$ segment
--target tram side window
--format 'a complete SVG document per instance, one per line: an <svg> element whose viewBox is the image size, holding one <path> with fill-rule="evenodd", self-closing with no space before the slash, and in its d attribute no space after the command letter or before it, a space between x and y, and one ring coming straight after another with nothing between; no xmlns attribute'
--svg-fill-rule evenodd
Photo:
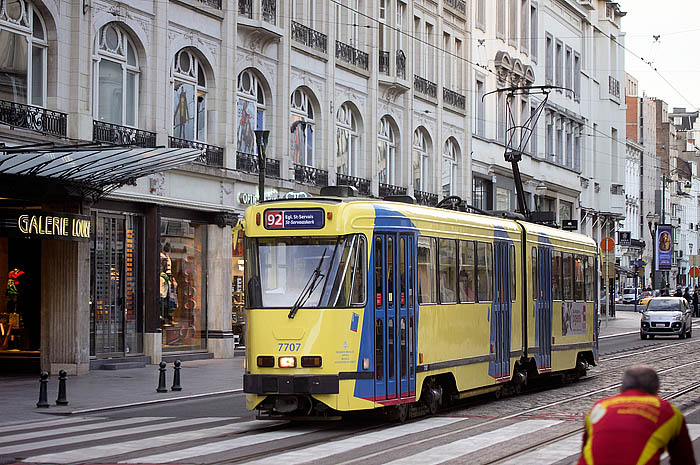
<svg viewBox="0 0 700 465"><path fill-rule="evenodd" d="M575 301L585 301L584 284L584 264L582 256L576 256L574 260L575 294Z"/></svg>
<svg viewBox="0 0 700 465"><path fill-rule="evenodd" d="M593 279L594 273L592 265L592 259L589 255L584 258L584 281L586 300L589 301L593 301Z"/></svg>
<svg viewBox="0 0 700 465"><path fill-rule="evenodd" d="M552 278L552 294L553 300L562 300L562 253L559 251L554 251L552 254L552 268L551 272Z"/></svg>
<svg viewBox="0 0 700 465"><path fill-rule="evenodd" d="M406 238L402 236L399 240L399 286L400 288L399 303L402 307L406 305Z"/></svg>
<svg viewBox="0 0 700 465"><path fill-rule="evenodd" d="M457 248L455 240L447 239L439 239L439 287L440 303L457 303Z"/></svg>
<svg viewBox="0 0 700 465"><path fill-rule="evenodd" d="M515 246L511 244L510 249L510 270L511 292L511 300L516 301L517 286L516 281L516 270L517 268L515 250Z"/></svg>
<svg viewBox="0 0 700 465"><path fill-rule="evenodd" d="M459 299L461 303L470 302L475 302L476 291L475 282L475 243L472 241L459 241Z"/></svg>
<svg viewBox="0 0 700 465"><path fill-rule="evenodd" d="M478 298L479 302L487 302L492 300L492 249L491 244L479 242L477 245L477 276Z"/></svg>
<svg viewBox="0 0 700 465"><path fill-rule="evenodd" d="M435 239L430 237L420 236L417 241L418 281L418 299L419 303L437 303L436 286L436 248Z"/></svg>
<svg viewBox="0 0 700 465"><path fill-rule="evenodd" d="M532 281L533 285L532 292L533 300L537 300L538 296L537 287L537 276L538 278L537 269L537 248L532 246Z"/></svg>
<svg viewBox="0 0 700 465"><path fill-rule="evenodd" d="M383 275L382 271L383 259L383 254L382 241L381 237L375 237L374 253L375 275L375 282L376 304L377 307L381 307L383 304Z"/></svg>
<svg viewBox="0 0 700 465"><path fill-rule="evenodd" d="M366 273L365 256L365 241L363 235L358 234L349 236L345 239L342 239L339 245L342 249L333 286L331 290L330 306L341 308L351 306L364 305L365 301L365 277Z"/></svg>
<svg viewBox="0 0 700 465"><path fill-rule="evenodd" d="M573 264L573 258L572 254L568 253L563 253L563 300L568 301L573 300L573 278L572 274Z"/></svg>

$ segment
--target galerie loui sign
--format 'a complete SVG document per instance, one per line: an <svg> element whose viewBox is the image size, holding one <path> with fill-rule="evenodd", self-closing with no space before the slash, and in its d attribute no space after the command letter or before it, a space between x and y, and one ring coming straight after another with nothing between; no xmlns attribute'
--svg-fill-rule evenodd
<svg viewBox="0 0 700 465"><path fill-rule="evenodd" d="M5 235L19 237L29 237L77 241L88 241L91 235L92 227L90 216L56 212L50 212L38 210L0 210L0 235Z"/></svg>

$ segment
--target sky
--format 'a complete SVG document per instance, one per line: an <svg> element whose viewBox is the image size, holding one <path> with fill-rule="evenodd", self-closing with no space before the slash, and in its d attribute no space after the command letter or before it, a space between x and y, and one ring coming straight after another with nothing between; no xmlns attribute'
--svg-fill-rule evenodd
<svg viewBox="0 0 700 465"><path fill-rule="evenodd" d="M660 98L666 101L670 110L674 107L685 107L689 110L700 109L700 54L698 48L700 44L700 0L619 0L620 8L628 14L622 18L622 29L625 34L625 64L626 72L633 75L639 82L639 95L645 92L647 96ZM642 61L639 57L653 65L657 72ZM653 39L655 35L660 36L658 40Z"/></svg>

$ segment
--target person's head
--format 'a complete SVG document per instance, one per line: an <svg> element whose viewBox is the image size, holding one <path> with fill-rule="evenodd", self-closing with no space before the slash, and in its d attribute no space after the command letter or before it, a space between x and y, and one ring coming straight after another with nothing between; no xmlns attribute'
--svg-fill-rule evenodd
<svg viewBox="0 0 700 465"><path fill-rule="evenodd" d="M654 369L646 365L635 365L628 368L623 375L621 390L623 392L630 389L638 390L655 396L658 393L660 384L658 376Z"/></svg>

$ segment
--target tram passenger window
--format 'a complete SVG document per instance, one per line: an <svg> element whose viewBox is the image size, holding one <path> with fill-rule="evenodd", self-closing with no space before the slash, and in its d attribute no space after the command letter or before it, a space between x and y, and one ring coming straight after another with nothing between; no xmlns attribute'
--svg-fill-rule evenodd
<svg viewBox="0 0 700 465"><path fill-rule="evenodd" d="M400 286L399 303L403 308L406 304L406 240L403 236L399 240L399 264Z"/></svg>
<svg viewBox="0 0 700 465"><path fill-rule="evenodd" d="M383 378L384 367L383 352L383 345L384 347L383 336L384 332L383 327L383 322L380 318L376 320L375 335L375 375L377 380L382 380Z"/></svg>
<svg viewBox="0 0 700 465"><path fill-rule="evenodd" d="M401 318L400 321L400 370L401 378L405 378L407 375L407 341L406 326L406 322L405 318Z"/></svg>
<svg viewBox="0 0 700 465"><path fill-rule="evenodd" d="M413 239L414 238L410 237L407 239L408 245L407 259L408 263L408 297L407 295L408 303L408 307L413 309L414 303L415 275L414 274L414 258Z"/></svg>
<svg viewBox="0 0 700 465"><path fill-rule="evenodd" d="M510 270L511 292L511 300L516 301L517 294L516 273L517 266L516 263L515 246L511 244L510 249Z"/></svg>
<svg viewBox="0 0 700 465"><path fill-rule="evenodd" d="M393 308L394 302L394 290L395 292L394 283L394 246L393 248L394 242L392 237L387 237L387 281L387 305Z"/></svg>
<svg viewBox="0 0 700 465"><path fill-rule="evenodd" d="M437 303L436 284L436 246L434 238L420 236L417 241L418 280L418 299L419 303Z"/></svg>
<svg viewBox="0 0 700 465"><path fill-rule="evenodd" d="M573 278L572 274L573 264L573 258L572 254L568 253L563 253L563 300L568 301L573 300Z"/></svg>
<svg viewBox="0 0 700 465"><path fill-rule="evenodd" d="M532 247L532 284L533 282L532 292L533 300L537 300L539 296L537 289L537 280L538 276L537 269L537 260L538 256L536 247Z"/></svg>
<svg viewBox="0 0 700 465"><path fill-rule="evenodd" d="M470 302L475 302L476 291L475 280L475 243L472 241L459 241L459 299L461 303Z"/></svg>
<svg viewBox="0 0 700 465"><path fill-rule="evenodd" d="M440 303L457 303L457 248L455 240L447 239L439 239L439 283Z"/></svg>
<svg viewBox="0 0 700 465"><path fill-rule="evenodd" d="M388 373L388 379L395 379L395 336L394 321L391 317L387 321L387 355L388 361L387 365Z"/></svg>
<svg viewBox="0 0 700 465"><path fill-rule="evenodd" d="M559 251L554 251L552 254L552 268L551 272L552 278L552 294L553 300L562 300L562 253Z"/></svg>
<svg viewBox="0 0 700 465"><path fill-rule="evenodd" d="M488 302L492 300L492 290L493 286L492 281L492 274L493 270L492 265L492 249L491 244L479 242L477 245L477 278L478 298L479 302Z"/></svg>
<svg viewBox="0 0 700 465"><path fill-rule="evenodd" d="M376 237L375 240L374 253L375 275L376 306L380 308L383 304L383 258L382 241L381 237Z"/></svg>
<svg viewBox="0 0 700 465"><path fill-rule="evenodd" d="M593 270L592 264L592 260L590 256L586 256L584 259L584 283L585 289L586 301L593 301L593 284L592 280L594 275Z"/></svg>
<svg viewBox="0 0 700 465"><path fill-rule="evenodd" d="M575 297L574 295L576 301L585 301L584 284L584 265L582 256L575 256L574 261L574 267L575 289Z"/></svg>
<svg viewBox="0 0 700 465"><path fill-rule="evenodd" d="M348 307L352 305L364 305L365 301L365 243L363 235L358 234L348 236L340 239L338 246L340 250L340 259L338 263L334 281L330 294L329 306L334 307Z"/></svg>

